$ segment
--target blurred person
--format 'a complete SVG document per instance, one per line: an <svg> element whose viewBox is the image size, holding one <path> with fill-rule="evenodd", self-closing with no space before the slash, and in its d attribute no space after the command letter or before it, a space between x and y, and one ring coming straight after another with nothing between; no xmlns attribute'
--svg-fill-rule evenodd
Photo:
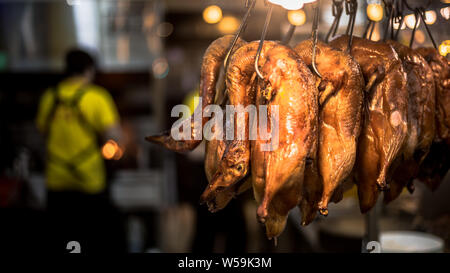
<svg viewBox="0 0 450 273"><path fill-rule="evenodd" d="M86 52L78 49L72 49L65 56L65 77L57 85L46 90L41 98L36 120L39 131L44 134L47 144L46 170L45 170L47 190L47 208L49 219L49 251L67 252L66 246L71 241L77 241L81 247L81 252L99 252L124 250L124 237L122 242L121 224L117 216L118 214L110 202L107 190L107 170L105 162L102 156L102 146L106 141L120 144L121 132L119 124L119 115L111 95L103 88L92 83L95 75L96 66L94 58ZM108 152L113 157L112 151L110 144Z"/></svg>

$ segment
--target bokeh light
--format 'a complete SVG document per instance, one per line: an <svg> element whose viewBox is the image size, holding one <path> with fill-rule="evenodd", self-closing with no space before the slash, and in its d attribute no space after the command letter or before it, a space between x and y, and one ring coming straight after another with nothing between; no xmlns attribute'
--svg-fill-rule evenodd
<svg viewBox="0 0 450 273"><path fill-rule="evenodd" d="M377 22L382 20L384 11L383 10L383 6L382 8L381 4L368 4L366 10L368 18L373 21Z"/></svg>
<svg viewBox="0 0 450 273"><path fill-rule="evenodd" d="M214 24L218 22L222 19L222 11L220 7L216 5L211 5L204 9L203 13L203 17L204 21L210 24Z"/></svg>
<svg viewBox="0 0 450 273"><path fill-rule="evenodd" d="M269 0L271 3L279 5L288 10L297 10L302 8L304 4L305 1L299 0ZM312 2L311 0L310 2Z"/></svg>
<svg viewBox="0 0 450 273"><path fill-rule="evenodd" d="M450 40L446 40L444 41L440 44L438 50L439 48L439 52L442 56L446 57L447 55L450 51Z"/></svg>
<svg viewBox="0 0 450 273"><path fill-rule="evenodd" d="M105 159L109 160L113 159L115 160L119 160L123 155L123 149L121 149L119 145L113 140L110 139L103 145L102 150L102 155Z"/></svg>
<svg viewBox="0 0 450 273"><path fill-rule="evenodd" d="M404 21L405 21L407 27L411 29L415 29L414 28L416 21L416 19L414 14L410 14L406 16L405 17ZM420 20L418 20L417 28L418 27L420 26Z"/></svg>
<svg viewBox="0 0 450 273"><path fill-rule="evenodd" d="M166 58L162 57L155 59L152 64L152 69L154 77L158 79L162 79L165 78L168 74L169 70L169 66Z"/></svg>
<svg viewBox="0 0 450 273"><path fill-rule="evenodd" d="M421 30L416 30L414 38L415 42L417 42L419 44L423 44L425 41L425 35L423 31Z"/></svg>
<svg viewBox="0 0 450 273"><path fill-rule="evenodd" d="M221 33L226 34L230 34L234 33L238 29L240 24L238 19L236 17L230 16L225 16L220 22L218 25L218 28Z"/></svg>
<svg viewBox="0 0 450 273"><path fill-rule="evenodd" d="M156 30L156 34L160 37L168 37L172 33L174 28L172 24L168 22L164 22L160 24L159 24Z"/></svg>
<svg viewBox="0 0 450 273"><path fill-rule="evenodd" d="M441 8L440 11L441 16L445 19L448 20L450 19L450 7L443 7L445 8Z"/></svg>
<svg viewBox="0 0 450 273"><path fill-rule="evenodd" d="M425 23L429 25L430 25L434 24L437 18L436 12L432 10L430 10L425 12Z"/></svg>
<svg viewBox="0 0 450 273"><path fill-rule="evenodd" d="M400 22L395 22L394 20L393 24L393 28L396 30L399 29ZM406 27L405 21L403 19L400 29L404 30Z"/></svg>
<svg viewBox="0 0 450 273"><path fill-rule="evenodd" d="M288 11L287 15L289 23L296 26L300 26L304 24L306 20L306 15L304 11L300 9L301 10L289 11Z"/></svg>

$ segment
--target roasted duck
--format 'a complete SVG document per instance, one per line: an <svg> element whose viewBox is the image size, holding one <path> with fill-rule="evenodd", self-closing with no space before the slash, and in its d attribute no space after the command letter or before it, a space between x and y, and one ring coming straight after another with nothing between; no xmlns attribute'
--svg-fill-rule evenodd
<svg viewBox="0 0 450 273"><path fill-rule="evenodd" d="M202 99L202 105L197 106L202 110L213 102L216 96L216 85L219 75L220 69L223 65L224 60L234 38L234 35L227 35L215 40L207 49L204 55L201 69L200 90L200 95ZM202 132L203 125L210 119L203 114L201 124L196 124L193 113L190 119L187 119L183 122L188 122L191 130L190 138L186 140L176 140L172 138L170 131L157 135L146 137L146 140L163 146L170 150L177 152L183 152L192 150L200 144L203 138L201 131ZM244 40L238 39L234 48L234 51L246 43Z"/></svg>
<svg viewBox="0 0 450 273"><path fill-rule="evenodd" d="M252 142L252 152L251 163L254 195L258 205L257 214L260 221L265 224L267 237L276 239L285 227L287 216L290 210L299 204L302 196L304 172L307 159L314 156L312 152L314 143L318 136L318 107L317 98L318 92L314 82L314 77L308 68L294 51L286 46L279 45L267 52L265 63L261 70L265 80L259 80L256 102L257 106L268 105L267 118L267 126L272 136L271 140L264 140L258 134L258 139ZM279 113L278 118L272 114L275 110L272 106L277 106ZM271 145L272 149L266 149L265 145Z"/></svg>
<svg viewBox="0 0 450 273"><path fill-rule="evenodd" d="M241 124L237 114L234 115L234 135L233 140L226 140L226 148L220 163L218 164L216 173L211 179L210 183L201 196L201 201L203 202L214 199L217 193L231 187L246 176L249 172L250 159L249 120L249 114L245 111L245 117L244 124ZM240 48L232 55L228 65L226 76L226 82L228 97L231 105L247 107L249 104L254 105L256 92L255 88L256 78L254 63L259 41L255 41L245 45ZM277 44L276 42L266 41L261 51L260 60L265 59L265 52ZM245 125L245 130L244 139L237 137L242 125Z"/></svg>
<svg viewBox="0 0 450 273"><path fill-rule="evenodd" d="M429 154L425 159L421 166L418 179L426 184L430 189L435 190L444 178L450 167L450 80L450 63L445 57L441 56L437 50L433 48L419 48L414 50L423 56L424 58L429 64L432 70L436 89L436 137Z"/></svg>
<svg viewBox="0 0 450 273"><path fill-rule="evenodd" d="M408 106L408 133L404 144L402 148L402 153L398 157L395 164L392 179L389 183L390 186L388 190L384 192L384 200L387 204L398 197L406 185L411 192L413 188L412 180L417 177L420 165L428 153L435 136L435 87L431 68L422 56L410 48L394 41L387 41L393 47L398 54L402 62L407 75L407 88L409 97Z"/></svg>
<svg viewBox="0 0 450 273"><path fill-rule="evenodd" d="M424 58L429 64L432 70L436 88L436 114L437 122L436 126L437 136L437 141L445 141L449 147L450 145L450 62L445 57L441 56L437 50L433 48L419 48L414 50L424 57Z"/></svg>
<svg viewBox="0 0 450 273"><path fill-rule="evenodd" d="M360 66L365 80L365 101L364 122L359 139L355 169L355 173L361 212L365 213L376 204L379 194L379 189L385 189L387 174L392 163L399 153L404 142L407 132L408 94L406 88L406 76L402 63L394 49L389 44L373 42L362 38L354 37L350 53ZM330 45L342 50L348 50L348 44L349 36L345 35L331 41Z"/></svg>
<svg viewBox="0 0 450 273"><path fill-rule="evenodd" d="M316 67L323 78L316 78L316 84L319 89L319 128L318 165L323 191L318 207L321 213L326 215L328 204L336 189L348 177L352 170L355 161L358 137L360 133L363 98L364 80L360 68L351 56L322 42L318 42L316 49ZM311 40L307 40L298 44L295 48L300 57L307 65L311 66L311 62L313 44ZM310 191L310 196L314 196L321 191L319 185L306 185L315 180L305 177L305 185ZM309 200L301 206L314 206L317 200ZM302 209L302 211L314 211L314 209Z"/></svg>
<svg viewBox="0 0 450 273"><path fill-rule="evenodd" d="M208 181L211 182L213 176L216 172L223 155L226 147L225 140L223 140L223 135L221 138L218 134L225 131L226 126L225 125L223 131L215 130L213 128L215 136L210 141L206 140L205 157L205 171ZM224 208L235 196L247 190L251 187L251 179L247 178L242 180L235 184L215 194L214 197L206 201L206 203L210 212L215 212L219 210Z"/></svg>

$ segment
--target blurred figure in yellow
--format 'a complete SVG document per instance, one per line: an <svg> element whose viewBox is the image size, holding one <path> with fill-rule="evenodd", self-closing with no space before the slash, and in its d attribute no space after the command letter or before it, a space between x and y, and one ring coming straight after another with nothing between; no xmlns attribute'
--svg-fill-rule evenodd
<svg viewBox="0 0 450 273"><path fill-rule="evenodd" d="M105 142L120 143L121 133L119 125L119 115L111 95L103 88L92 83L95 75L96 64L93 57L86 52L76 49L68 52L65 59L65 78L56 85L46 90L41 99L36 120L37 128L45 135L47 146L46 173L47 193L47 207L50 219L50 236L52 240L51 250L60 251L66 251L66 244L71 241L77 241L81 246L83 252L92 252L112 250L109 239L104 236L116 227L107 226L111 219L111 208L106 190L107 180L105 163L102 157L101 148Z"/></svg>

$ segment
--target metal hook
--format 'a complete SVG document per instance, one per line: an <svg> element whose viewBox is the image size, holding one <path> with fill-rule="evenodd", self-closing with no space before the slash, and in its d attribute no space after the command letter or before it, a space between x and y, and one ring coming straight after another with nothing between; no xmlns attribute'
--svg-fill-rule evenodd
<svg viewBox="0 0 450 273"><path fill-rule="evenodd" d="M320 4L320 0L317 0L317 1L314 6L314 16L312 30L313 47L312 50L312 65L313 71L319 78L323 78L322 77L318 70L316 66L316 49L318 37L319 14Z"/></svg>
<svg viewBox="0 0 450 273"><path fill-rule="evenodd" d="M411 39L410 40L410 44L409 46L411 49L414 41L414 38L418 23L419 23L419 20L418 15L419 11L417 8L414 12L415 19L415 23L414 27L412 31Z"/></svg>
<svg viewBox="0 0 450 273"><path fill-rule="evenodd" d="M431 39L432 42L435 49L439 49L438 48L432 35L427 24L426 25L424 16L425 10L422 8L418 10L418 12L425 26L430 39Z"/></svg>
<svg viewBox="0 0 450 273"><path fill-rule="evenodd" d="M271 16L273 8L273 4L269 4L269 8L267 14L261 37L256 55L255 62L254 67L255 65L255 70L258 76L262 79L265 79L259 70L258 64L259 60L264 41L267 31L267 29L271 19Z"/></svg>
<svg viewBox="0 0 450 273"><path fill-rule="evenodd" d="M251 12L255 5L256 1L257 0L247 0L246 3L247 11L244 16L241 23L239 28L226 55L224 61L224 67L226 68L228 64L228 60L231 53L238 39L241 35L247 24L247 22ZM250 3L248 2L253 1Z"/></svg>
<svg viewBox="0 0 450 273"><path fill-rule="evenodd" d="M384 34L383 41L386 41L387 38L389 33L390 27L393 23L392 24L392 19L394 15L394 7L393 2L396 0L383 0L384 6L385 4L385 9L388 16L388 20L384 30Z"/></svg>
<svg viewBox="0 0 450 273"><path fill-rule="evenodd" d="M349 25L347 27L346 34L349 35L348 47L348 51L352 50L351 49L353 38L353 33L355 22L357 10L358 5L357 0L346 0L346 6L345 4L346 13L350 15L349 21Z"/></svg>
<svg viewBox="0 0 450 273"><path fill-rule="evenodd" d="M287 45L290 41L294 33L296 26L297 25L293 25L291 23L288 31L285 36L282 40L282 44Z"/></svg>
<svg viewBox="0 0 450 273"><path fill-rule="evenodd" d="M343 10L343 0L333 0L332 11L333 16L335 17L329 31L328 32L325 39L325 42L328 43L329 41L330 36L334 37L335 36L338 29L340 20Z"/></svg>

